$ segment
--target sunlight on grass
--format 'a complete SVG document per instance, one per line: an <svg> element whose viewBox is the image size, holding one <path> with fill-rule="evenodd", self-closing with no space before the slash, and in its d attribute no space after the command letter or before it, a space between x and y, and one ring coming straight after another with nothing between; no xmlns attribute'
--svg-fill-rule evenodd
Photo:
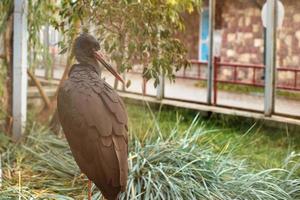
<svg viewBox="0 0 300 200"><path fill-rule="evenodd" d="M213 118L200 117L200 122L208 129L214 130L203 137L198 142L201 146L201 143L209 143L217 153L225 146L230 145L230 149L235 157L244 159L245 158L248 160L249 164L256 168L269 168L281 166L285 158L293 151L300 151L300 139L299 130L289 130L287 125L285 129L275 128L265 126L264 122L258 122L254 120L236 117L215 116L211 117ZM163 107L165 108L152 109L152 111L157 118L155 119L159 124L161 131L167 135L173 128L175 123L181 123L178 127L178 132L183 133L188 127L197 113L183 109ZM150 112L146 105L143 106L128 104L128 110L130 118L130 128L132 133L146 137L155 133L155 129Z"/></svg>

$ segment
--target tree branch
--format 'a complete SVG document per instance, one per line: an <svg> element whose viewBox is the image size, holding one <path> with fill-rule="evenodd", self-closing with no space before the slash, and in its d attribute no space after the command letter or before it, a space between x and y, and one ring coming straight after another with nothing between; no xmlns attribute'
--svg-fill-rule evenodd
<svg viewBox="0 0 300 200"><path fill-rule="evenodd" d="M48 97L43 89L41 84L39 80L37 79L33 73L32 74L28 68L27 73L30 77L38 89L40 94L42 98L45 103L46 107L49 109L51 105L50 101Z"/></svg>

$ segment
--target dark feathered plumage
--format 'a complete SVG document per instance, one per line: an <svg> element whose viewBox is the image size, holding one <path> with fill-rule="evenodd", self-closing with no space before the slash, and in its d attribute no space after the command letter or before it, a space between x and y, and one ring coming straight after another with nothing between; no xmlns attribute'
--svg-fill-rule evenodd
<svg viewBox="0 0 300 200"><path fill-rule="evenodd" d="M99 49L99 45L94 38L86 34L79 37L75 43L74 51L79 64L73 65L69 74L69 78L59 90L58 99L58 109L60 121L76 162L82 171L100 189L105 198L112 200L117 199L120 192L125 190L127 181L128 169L127 157L128 153L127 147L128 143L127 130L127 114L124 104L118 95L100 76L100 69L96 60L94 60L93 53L94 48Z"/></svg>

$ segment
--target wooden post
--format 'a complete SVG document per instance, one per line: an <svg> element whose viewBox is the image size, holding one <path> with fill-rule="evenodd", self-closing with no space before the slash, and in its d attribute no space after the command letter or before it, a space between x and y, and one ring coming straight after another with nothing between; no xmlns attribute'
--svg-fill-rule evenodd
<svg viewBox="0 0 300 200"><path fill-rule="evenodd" d="M142 89L142 94L144 97L147 93L147 79L145 78L143 78Z"/></svg>
<svg viewBox="0 0 300 200"><path fill-rule="evenodd" d="M277 1L275 0L267 0L267 19L266 40L266 55L265 62L266 60L265 73L265 93L264 108L264 112L265 116L270 116L272 115L274 111L275 89L275 84L276 62L276 29L277 21L276 23L277 13Z"/></svg>
<svg viewBox="0 0 300 200"><path fill-rule="evenodd" d="M13 100L12 108L13 118L12 139L15 141L19 140L24 130L26 122L27 102L27 0L14 0L14 22L13 26L14 30L13 35L13 96L12 94Z"/></svg>
<svg viewBox="0 0 300 200"><path fill-rule="evenodd" d="M213 36L214 32L215 14L215 0L209 0L209 56L208 60L207 85L207 104L211 105L212 103L212 95L214 71L213 68L213 58L214 54L213 50L214 44L214 38Z"/></svg>

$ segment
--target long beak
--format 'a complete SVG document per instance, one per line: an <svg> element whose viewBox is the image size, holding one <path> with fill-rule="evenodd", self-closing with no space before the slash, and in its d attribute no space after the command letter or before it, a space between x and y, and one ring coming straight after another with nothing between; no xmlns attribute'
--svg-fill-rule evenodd
<svg viewBox="0 0 300 200"><path fill-rule="evenodd" d="M113 68L110 64L105 61L101 55L101 54L95 51L94 54L95 58L100 62L103 64L103 65L113 76L124 84L125 84L124 81L117 71L114 69Z"/></svg>

